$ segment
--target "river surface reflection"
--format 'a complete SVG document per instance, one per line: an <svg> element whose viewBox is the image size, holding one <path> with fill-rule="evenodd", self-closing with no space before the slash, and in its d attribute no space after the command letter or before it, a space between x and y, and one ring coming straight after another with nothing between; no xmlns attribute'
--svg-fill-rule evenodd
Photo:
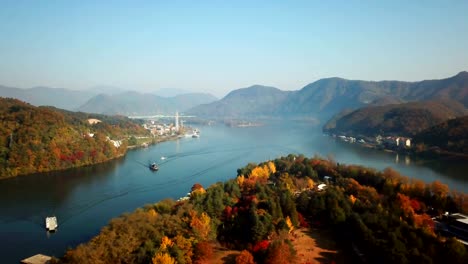
<svg viewBox="0 0 468 264"><path fill-rule="evenodd" d="M166 142L143 149L130 150L125 157L108 163L90 167L46 174L24 176L0 181L0 251L3 263L17 263L22 259L38 253L49 255L61 256L68 247L73 247L90 239L112 218L131 211L148 203L153 203L164 198L178 198L186 195L195 182L208 186L213 183L235 177L237 169L244 166L249 162L259 162L290 154L303 154L310 157L316 154L326 157L331 156L340 163L353 163L381 169L391 166L405 175L429 181L439 180L453 188L466 193L468 189L468 164L452 161L425 160L403 155L364 148L354 144L345 143L323 135L319 128L303 122L293 122L283 123L277 122L260 127L230 128L220 125L200 127L201 138L183 138L176 141ZM57 216L59 223L58 232L48 236L44 227L44 218L49 215ZM161 169L157 172L153 172L148 169L148 164L154 161L158 162Z"/></svg>

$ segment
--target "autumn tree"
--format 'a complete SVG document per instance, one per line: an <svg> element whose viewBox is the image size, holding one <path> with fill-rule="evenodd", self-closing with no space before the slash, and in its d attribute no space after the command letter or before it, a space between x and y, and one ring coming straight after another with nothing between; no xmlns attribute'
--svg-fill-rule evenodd
<svg viewBox="0 0 468 264"><path fill-rule="evenodd" d="M235 264L255 264L255 263L254 259L252 255L249 251L245 250L243 250L235 259Z"/></svg>

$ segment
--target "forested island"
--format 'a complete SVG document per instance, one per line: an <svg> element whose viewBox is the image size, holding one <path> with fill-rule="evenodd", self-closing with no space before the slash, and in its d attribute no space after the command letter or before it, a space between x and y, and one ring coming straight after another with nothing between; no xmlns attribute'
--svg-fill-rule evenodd
<svg viewBox="0 0 468 264"><path fill-rule="evenodd" d="M126 153L128 144L133 144L136 136L151 138L152 134L137 121L121 116L110 116L67 111L52 107L36 107L16 99L0 98L0 179L21 175L51 171L96 164L120 157Z"/></svg>
<svg viewBox="0 0 468 264"><path fill-rule="evenodd" d="M441 235L433 218L445 212L468 213L468 195L449 190L447 186L439 182L426 183L416 179L409 179L390 168L381 171L361 166L340 164L332 160L319 157L307 158L301 155L290 155L260 164L250 164L238 170L236 178L214 184L205 189L201 184L194 184L188 198L177 200L165 200L148 205L113 220L95 237L88 242L68 251L63 257L54 260L63 263L212 263L221 251L235 252L222 259L225 263L307 263L298 253L297 242L299 230L309 230L312 234L318 230L329 230L333 239L346 257L341 259L333 254L320 256L310 262L322 261L340 263L362 262L377 263L468 263L467 249L455 238ZM314 251L313 246L309 245L309 250Z"/></svg>

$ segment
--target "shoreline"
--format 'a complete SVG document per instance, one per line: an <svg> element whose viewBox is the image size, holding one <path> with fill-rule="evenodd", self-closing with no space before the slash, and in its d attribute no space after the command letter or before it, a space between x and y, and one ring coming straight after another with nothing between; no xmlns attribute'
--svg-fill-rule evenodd
<svg viewBox="0 0 468 264"><path fill-rule="evenodd" d="M114 157L101 162L100 162L89 164L79 166L75 166L61 169L51 170L39 172L15 175L16 176L2 177L1 176L0 181L13 178L32 175L39 174L49 173L63 171L67 171L67 170L80 168L89 167L102 164L119 159L127 155L128 150L132 150L141 148L145 148L145 146L139 145L133 145L131 146L127 146L127 147L124 153L117 155ZM156 145L156 144L169 141L176 140L178 139L178 135L174 135L176 136L171 136L157 139L153 142L147 142L148 146L152 145Z"/></svg>

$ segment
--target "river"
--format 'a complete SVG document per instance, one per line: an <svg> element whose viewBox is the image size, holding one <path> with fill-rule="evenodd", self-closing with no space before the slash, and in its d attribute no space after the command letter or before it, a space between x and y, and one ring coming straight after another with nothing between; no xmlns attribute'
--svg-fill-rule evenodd
<svg viewBox="0 0 468 264"><path fill-rule="evenodd" d="M39 253L50 255L61 256L66 250L88 240L94 236L113 218L149 203L153 203L165 198L178 198L186 195L194 183L200 183L206 187L213 183L235 177L237 169L251 162L259 162L289 154L303 154L310 157L316 154L326 157L330 156L340 163L353 163L381 169L391 166L404 175L421 179L428 182L438 180L447 184L452 188L466 193L468 189L468 165L461 162L446 162L423 160L366 148L336 140L322 134L319 127L313 126L305 122L277 122L258 127L231 128L220 125L208 126L200 126L201 138L184 138L151 146L148 148L131 150L121 159L95 166L53 173L23 176L0 181L0 253L3 263L17 263L22 259ZM58 232L48 235L44 227L44 218L50 215L57 216L59 224ZM154 161L160 163L160 170L154 173L148 169L148 164Z"/></svg>

